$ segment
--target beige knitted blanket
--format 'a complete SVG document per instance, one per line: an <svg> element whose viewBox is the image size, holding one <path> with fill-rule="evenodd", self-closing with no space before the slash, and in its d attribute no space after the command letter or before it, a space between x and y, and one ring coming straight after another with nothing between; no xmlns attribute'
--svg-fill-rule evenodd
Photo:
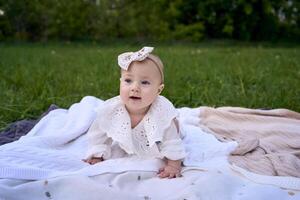
<svg viewBox="0 0 300 200"><path fill-rule="evenodd" d="M221 141L229 141L233 140L238 142L239 146L229 157L229 162L255 173L266 175L281 176L287 176L300 177L300 113L285 109L264 110L250 109L235 107L222 107L218 108L204 107L200 107L200 127L205 127Z"/></svg>

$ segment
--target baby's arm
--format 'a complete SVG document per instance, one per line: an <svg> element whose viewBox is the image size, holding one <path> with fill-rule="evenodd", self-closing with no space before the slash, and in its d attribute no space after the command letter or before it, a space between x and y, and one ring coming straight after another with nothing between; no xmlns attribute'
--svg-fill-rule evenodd
<svg viewBox="0 0 300 200"><path fill-rule="evenodd" d="M180 136L178 125L176 120L174 119L169 128L165 131L163 140L161 144L160 143L161 152L164 156L165 157L166 165L159 170L158 175L159 177L164 178L171 178L180 177L181 175L181 169L182 159L186 156L185 151L182 140Z"/></svg>
<svg viewBox="0 0 300 200"><path fill-rule="evenodd" d="M104 160L104 158L106 158L110 156L110 151L111 141L107 136L105 132L99 127L99 123L97 119L96 119L91 126L87 133L88 141L88 150L86 154L85 159L83 159L83 161L93 165Z"/></svg>
<svg viewBox="0 0 300 200"><path fill-rule="evenodd" d="M180 177L181 175L181 160L172 160L166 159L166 165L159 170L158 175L161 178L173 178Z"/></svg>

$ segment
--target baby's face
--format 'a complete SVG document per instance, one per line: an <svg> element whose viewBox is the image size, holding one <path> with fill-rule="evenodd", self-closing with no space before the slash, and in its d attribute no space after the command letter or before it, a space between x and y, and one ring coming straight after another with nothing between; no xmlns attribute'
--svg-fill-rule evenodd
<svg viewBox="0 0 300 200"><path fill-rule="evenodd" d="M136 113L145 114L155 99L161 92L164 86L161 82L161 76L159 70L155 64L147 59L141 62L133 62L127 71L123 70L121 72L120 92L120 96L127 109L130 113Z"/></svg>

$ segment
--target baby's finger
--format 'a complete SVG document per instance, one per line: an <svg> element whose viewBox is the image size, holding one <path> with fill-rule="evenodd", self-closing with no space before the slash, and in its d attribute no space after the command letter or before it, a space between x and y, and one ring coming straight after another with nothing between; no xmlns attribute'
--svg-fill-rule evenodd
<svg viewBox="0 0 300 200"><path fill-rule="evenodd" d="M164 172L163 171L158 174L159 178L163 178L164 176Z"/></svg>
<svg viewBox="0 0 300 200"><path fill-rule="evenodd" d="M168 177L168 173L167 173L163 171L163 173L162 171L159 175L160 178L164 178Z"/></svg>
<svg viewBox="0 0 300 200"><path fill-rule="evenodd" d="M169 179L174 178L177 176L173 173L170 173L168 177Z"/></svg>
<svg viewBox="0 0 300 200"><path fill-rule="evenodd" d="M95 164L101 162L100 160L96 159L94 159L92 163L93 164Z"/></svg>
<svg viewBox="0 0 300 200"><path fill-rule="evenodd" d="M91 160L90 163L92 165L96 163L96 161L95 160Z"/></svg>
<svg viewBox="0 0 300 200"><path fill-rule="evenodd" d="M158 174L164 171L164 167L161 167L160 169L159 167Z"/></svg>

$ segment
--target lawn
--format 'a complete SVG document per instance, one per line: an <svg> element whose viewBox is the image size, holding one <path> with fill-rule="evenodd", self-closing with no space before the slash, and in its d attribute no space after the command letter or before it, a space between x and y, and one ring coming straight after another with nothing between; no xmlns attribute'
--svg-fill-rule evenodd
<svg viewBox="0 0 300 200"><path fill-rule="evenodd" d="M165 65L166 86L163 95L170 99L177 107L218 106L236 106L252 108L286 108L300 112L300 45L286 46L255 44L244 44L240 43L232 44L214 43L207 42L198 44L156 44L154 52L160 56ZM17 43L0 44L0 126L2 130L8 123L18 120L28 118L36 118L52 104L65 108L78 101L85 96L90 95L105 99L118 95L119 71L116 58L119 53L138 50L143 45L133 44L124 44L70 43L33 43L18 44Z"/></svg>

